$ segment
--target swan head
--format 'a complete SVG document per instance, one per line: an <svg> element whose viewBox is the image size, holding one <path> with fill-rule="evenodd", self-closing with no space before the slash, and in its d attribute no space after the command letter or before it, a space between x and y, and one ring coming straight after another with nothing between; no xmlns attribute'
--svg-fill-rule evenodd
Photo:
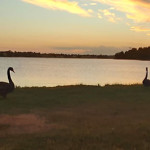
<svg viewBox="0 0 150 150"><path fill-rule="evenodd" d="M15 73L14 69L11 67L10 67L7 69Z"/></svg>
<svg viewBox="0 0 150 150"><path fill-rule="evenodd" d="M146 67L146 71L148 71L148 67Z"/></svg>

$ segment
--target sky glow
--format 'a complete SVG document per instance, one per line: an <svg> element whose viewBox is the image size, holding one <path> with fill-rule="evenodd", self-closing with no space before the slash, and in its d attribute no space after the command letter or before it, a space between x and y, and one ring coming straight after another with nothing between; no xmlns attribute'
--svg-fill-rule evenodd
<svg viewBox="0 0 150 150"><path fill-rule="evenodd" d="M118 51L127 50L131 47L141 47L150 46L150 0L80 0L12 0L1 0L0 5L0 49L1 51L10 49L16 51L32 51L60 53L100 54L113 54Z"/></svg>

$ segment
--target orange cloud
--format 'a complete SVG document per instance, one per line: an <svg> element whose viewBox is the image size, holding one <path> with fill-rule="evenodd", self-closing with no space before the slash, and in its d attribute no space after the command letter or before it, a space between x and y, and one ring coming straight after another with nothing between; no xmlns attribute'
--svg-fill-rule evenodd
<svg viewBox="0 0 150 150"><path fill-rule="evenodd" d="M120 20L120 18L116 17L115 13L110 12L108 9L99 9L99 12L103 13L104 16L107 17L108 21L113 22L117 22L115 21ZM99 15L98 13L98 17L100 18Z"/></svg>
<svg viewBox="0 0 150 150"><path fill-rule="evenodd" d="M150 22L150 2L147 0L92 0L94 1L98 1L98 2L106 4L112 6L110 7L114 7L116 10L121 11L126 13L127 18L134 20L136 22Z"/></svg>
<svg viewBox="0 0 150 150"><path fill-rule="evenodd" d="M65 0L22 0L22 1L35 5L45 8L56 10L60 10L69 12L70 13L75 14L86 17L90 17L91 16L89 12L83 9L79 6L77 2Z"/></svg>
<svg viewBox="0 0 150 150"><path fill-rule="evenodd" d="M98 4L96 3L90 3L90 5L94 6Z"/></svg>
<svg viewBox="0 0 150 150"><path fill-rule="evenodd" d="M92 9L88 9L89 14L90 13L93 13L93 10Z"/></svg>
<svg viewBox="0 0 150 150"><path fill-rule="evenodd" d="M97 14L99 19L102 19L103 18L101 14L99 13Z"/></svg>
<svg viewBox="0 0 150 150"><path fill-rule="evenodd" d="M136 31L139 32L149 32L150 30L150 28L147 28L139 26L133 26L133 28L132 26L130 30Z"/></svg>

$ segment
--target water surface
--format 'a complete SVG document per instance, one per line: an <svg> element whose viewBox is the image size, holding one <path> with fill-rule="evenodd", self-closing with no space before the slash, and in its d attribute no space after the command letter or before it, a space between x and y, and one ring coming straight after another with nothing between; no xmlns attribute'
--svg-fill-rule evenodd
<svg viewBox="0 0 150 150"><path fill-rule="evenodd" d="M102 59L81 59L49 58L8 58L0 57L0 81L7 81L7 77L6 73L9 66L13 67L16 73L11 73L12 78L16 86L44 86L50 87L60 85L85 84L90 85L96 85L101 84L99 85L112 84L130 84L141 83L145 75L145 67L150 67L150 61L127 60Z"/></svg>

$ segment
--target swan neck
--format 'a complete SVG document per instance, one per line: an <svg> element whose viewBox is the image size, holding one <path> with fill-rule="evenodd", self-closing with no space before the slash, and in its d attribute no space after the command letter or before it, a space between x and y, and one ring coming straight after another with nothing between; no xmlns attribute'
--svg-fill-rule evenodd
<svg viewBox="0 0 150 150"><path fill-rule="evenodd" d="M9 68L7 72L8 78L9 83L13 83L13 82L10 75L10 71Z"/></svg>
<svg viewBox="0 0 150 150"><path fill-rule="evenodd" d="M146 69L146 74L145 79L147 79L148 75L148 71Z"/></svg>

